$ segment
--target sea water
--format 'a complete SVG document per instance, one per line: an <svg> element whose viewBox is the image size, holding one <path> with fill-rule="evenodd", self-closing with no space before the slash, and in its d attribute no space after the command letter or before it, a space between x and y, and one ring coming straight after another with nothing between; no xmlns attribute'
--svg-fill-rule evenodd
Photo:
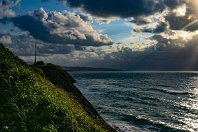
<svg viewBox="0 0 198 132"><path fill-rule="evenodd" d="M85 72L71 72L72 76L77 80L76 86L80 89L83 94L92 104L105 120L109 123L118 126L120 129L120 131L129 132L156 132L181 131L185 130L193 132L198 132L198 72L105 72L93 72L87 71Z"/></svg>

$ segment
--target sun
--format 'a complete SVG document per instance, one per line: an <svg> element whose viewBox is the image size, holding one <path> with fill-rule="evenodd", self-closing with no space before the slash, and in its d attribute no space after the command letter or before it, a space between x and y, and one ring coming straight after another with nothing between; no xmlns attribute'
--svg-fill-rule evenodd
<svg viewBox="0 0 198 132"><path fill-rule="evenodd" d="M197 14L198 12L198 0L193 0L191 1L192 7L192 9L193 7L196 12Z"/></svg>

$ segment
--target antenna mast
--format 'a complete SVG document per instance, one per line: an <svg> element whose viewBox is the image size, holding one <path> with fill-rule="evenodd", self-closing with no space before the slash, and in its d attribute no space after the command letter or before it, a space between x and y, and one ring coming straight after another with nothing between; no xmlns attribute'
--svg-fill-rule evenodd
<svg viewBox="0 0 198 132"><path fill-rule="evenodd" d="M34 64L36 64L37 60L37 44L35 42L35 60Z"/></svg>

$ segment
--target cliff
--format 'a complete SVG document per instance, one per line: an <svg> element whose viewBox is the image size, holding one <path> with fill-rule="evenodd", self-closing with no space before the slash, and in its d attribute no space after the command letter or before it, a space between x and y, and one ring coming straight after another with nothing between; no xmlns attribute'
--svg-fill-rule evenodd
<svg viewBox="0 0 198 132"><path fill-rule="evenodd" d="M75 81L71 76L60 67L55 65L50 64L46 65L38 65L30 66L25 63L17 57L10 51L0 44L0 131L28 131L32 132L45 131L58 131L63 132L67 131L84 132L116 131L104 121L93 107L81 93L74 85Z"/></svg>

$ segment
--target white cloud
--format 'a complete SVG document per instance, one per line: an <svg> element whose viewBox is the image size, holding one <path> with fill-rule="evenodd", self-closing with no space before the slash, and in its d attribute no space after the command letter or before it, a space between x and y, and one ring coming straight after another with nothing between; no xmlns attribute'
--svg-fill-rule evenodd
<svg viewBox="0 0 198 132"><path fill-rule="evenodd" d="M12 40L10 36L8 35L4 35L0 37L0 42L7 45L7 44L11 44L12 42Z"/></svg>
<svg viewBox="0 0 198 132"><path fill-rule="evenodd" d="M16 15L16 14L11 8L17 5L20 1L20 0L13 1L9 0L1 0L0 3L0 18L9 17L15 17Z"/></svg>
<svg viewBox="0 0 198 132"><path fill-rule="evenodd" d="M39 9L26 15L17 17L9 20L14 23L14 25L25 31L27 31L34 37L45 42L53 43L58 44L73 44L77 46L97 46L113 44L110 38L105 34L101 34L94 30L92 26L87 22L82 19L81 19L79 15L75 13L67 11L59 12L50 12L48 13L42 8Z"/></svg>

